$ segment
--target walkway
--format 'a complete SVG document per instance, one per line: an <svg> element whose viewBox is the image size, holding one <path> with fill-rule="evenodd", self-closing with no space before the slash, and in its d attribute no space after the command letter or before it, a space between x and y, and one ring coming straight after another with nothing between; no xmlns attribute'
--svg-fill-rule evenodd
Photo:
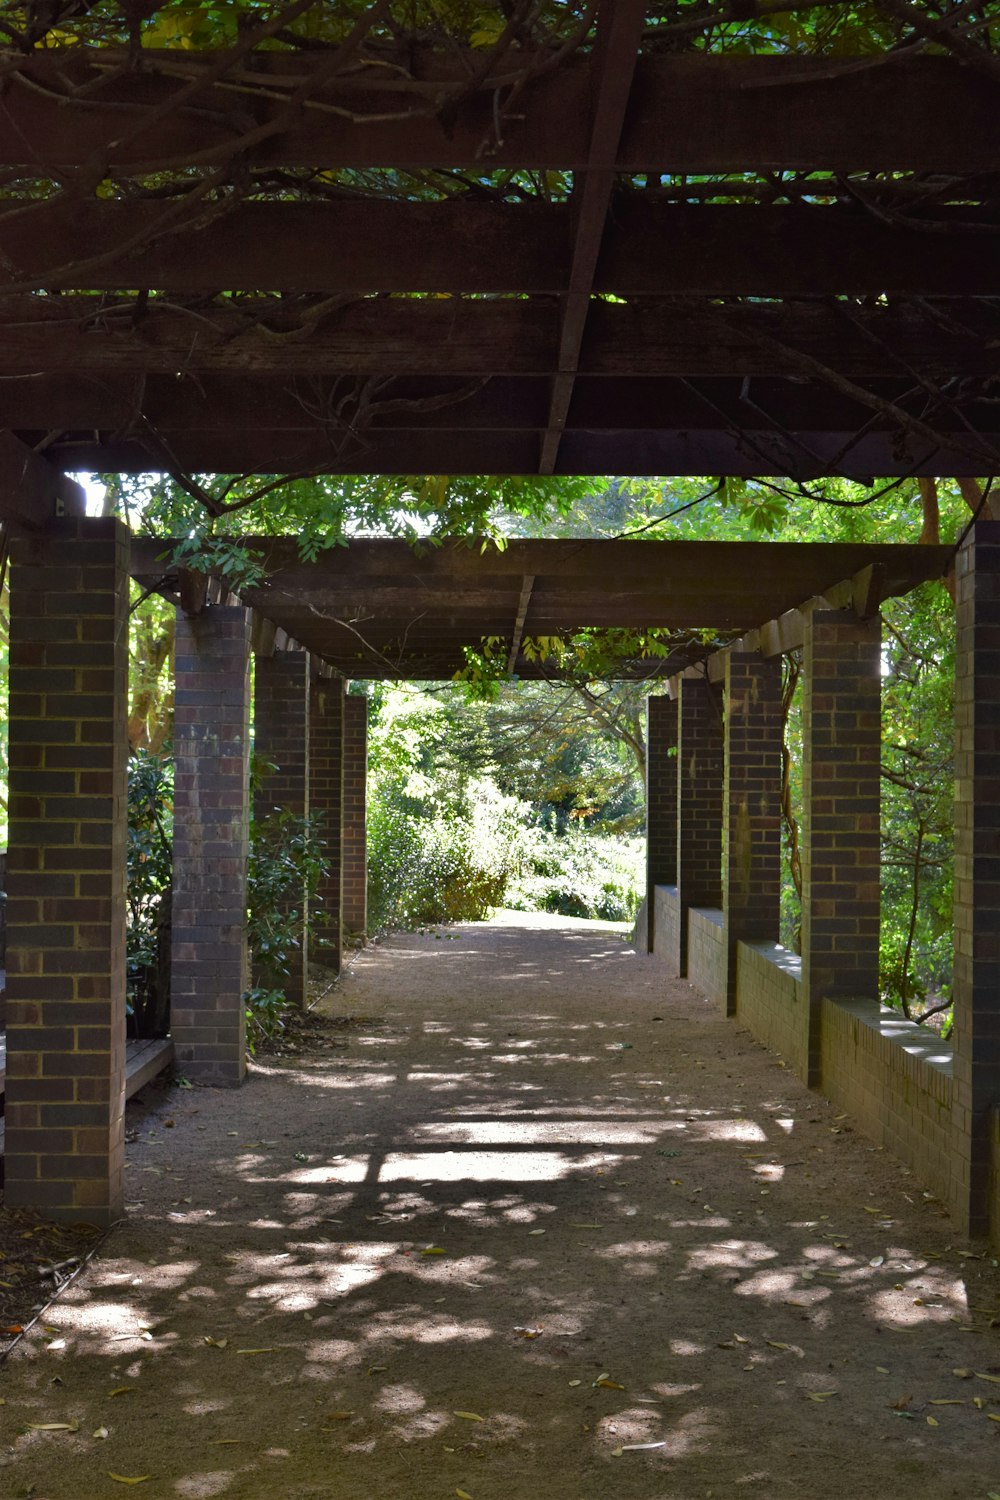
<svg viewBox="0 0 1000 1500"><path fill-rule="evenodd" d="M244 1092L155 1091L131 1149L131 1218L5 1367L0 1492L43 1500L92 1500L125 1492L113 1475L148 1479L136 1493L149 1497L320 1500L700 1500L747 1495L795 1500L981 1500L1000 1488L1000 1339L988 1323L998 1308L998 1271L952 1242L940 1206L694 991L630 952L619 932L561 919L512 919L395 940L361 954L330 1007L355 1023L326 1031L307 1054L261 1061ZM26 1425L80 1422L75 1433Z"/></svg>

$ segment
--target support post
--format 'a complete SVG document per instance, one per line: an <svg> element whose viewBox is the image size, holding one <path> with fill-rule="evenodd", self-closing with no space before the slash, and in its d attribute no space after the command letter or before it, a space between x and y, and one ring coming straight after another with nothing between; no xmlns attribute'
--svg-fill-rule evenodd
<svg viewBox="0 0 1000 1500"><path fill-rule="evenodd" d="M310 795L312 811L317 815L319 834L324 844L328 869L317 890L319 920L311 928L311 944L317 961L336 971L340 969L343 925L343 864L345 691L342 678L314 679L312 686L310 710Z"/></svg>
<svg viewBox="0 0 1000 1500"><path fill-rule="evenodd" d="M804 1007L797 1064L806 1082L817 1088L821 1081L821 1022L824 997L878 997L880 866L881 641L879 617L864 621L847 612L816 611L807 617L804 652L802 865L802 972Z"/></svg>
<svg viewBox="0 0 1000 1500"><path fill-rule="evenodd" d="M343 922L345 935L363 940L367 933L367 850L366 837L368 726L368 700L366 696L347 694L344 700L344 767Z"/></svg>
<svg viewBox="0 0 1000 1500"><path fill-rule="evenodd" d="M683 978L688 970L688 911L693 907L722 908L722 840L723 734L721 694L706 678L680 678L678 706L678 783L677 840L678 940L676 973Z"/></svg>
<svg viewBox="0 0 1000 1500"><path fill-rule="evenodd" d="M646 771L646 951L652 953L655 947L656 887L660 885L677 886L677 701L666 695L650 695L647 700Z"/></svg>
<svg viewBox="0 0 1000 1500"><path fill-rule="evenodd" d="M111 1224L123 1213L125 1045L125 914L128 535L117 520L84 518L54 522L38 537L13 536L11 544L9 925L7 958L6 1201L10 1208L27 1207L59 1220Z"/></svg>
<svg viewBox="0 0 1000 1500"><path fill-rule="evenodd" d="M726 694L724 804L724 860L723 905L726 973L723 992L726 1015L736 1015L737 949L740 940L777 940L780 922L780 854L782 747L782 686L781 659L731 652L726 656Z"/></svg>
<svg viewBox="0 0 1000 1500"><path fill-rule="evenodd" d="M179 1067L191 1080L234 1087L245 1080L245 996L249 979L246 940L249 735L249 612L240 606L216 606L190 617L178 611L175 656L175 788L172 927L171 1024Z"/></svg>
<svg viewBox="0 0 1000 1500"><path fill-rule="evenodd" d="M954 1106L955 1153L952 1171L952 1206L964 1231L977 1236L991 1230L991 1202L997 1197L991 1179L995 1113L1000 1102L1000 760L1000 522L979 522L975 526L956 557L955 587L957 626L955 706L956 724L956 781L954 907L955 949L954 984Z"/></svg>
<svg viewBox="0 0 1000 1500"><path fill-rule="evenodd" d="M256 756L276 769L264 773L254 797L254 817L259 821L273 814L287 813L301 819L309 815L309 753L310 657L305 650L276 650L270 655L258 654L255 659L254 700L254 747ZM286 967L279 972L268 966L266 960L255 954L255 981L284 991L289 1004L304 1009L307 997L308 963L308 901L305 886L299 886L282 902L280 916L293 922L296 946L290 952Z"/></svg>

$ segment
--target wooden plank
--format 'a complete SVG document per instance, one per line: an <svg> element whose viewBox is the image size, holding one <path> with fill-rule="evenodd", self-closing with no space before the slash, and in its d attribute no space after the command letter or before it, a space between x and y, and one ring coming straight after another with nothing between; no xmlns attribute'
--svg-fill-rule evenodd
<svg viewBox="0 0 1000 1500"><path fill-rule="evenodd" d="M731 475L745 477L785 476L804 481L828 477L831 472L865 483L875 476L982 476L1000 449L1000 413L979 443L968 433L943 434L938 445L886 430L871 430L858 437L858 428L797 431L794 439L764 428L674 429L597 432L566 430L560 447L556 473L572 475ZM151 439L71 433L51 444L52 458L69 470L144 472L175 462L188 472L228 474L442 474L521 475L538 472L538 442L534 431L442 430L364 433L356 440L333 445L325 432L290 433L259 431L173 434L169 452Z"/></svg>
<svg viewBox="0 0 1000 1500"><path fill-rule="evenodd" d="M512 675L521 652L521 646L527 613L534 587L535 579L533 575L524 575L506 668L508 677Z"/></svg>
<svg viewBox="0 0 1000 1500"><path fill-rule="evenodd" d="M174 1063L174 1044L171 1038L155 1039L130 1040L126 1042L125 1088L126 1098L130 1098L151 1080Z"/></svg>
<svg viewBox="0 0 1000 1500"><path fill-rule="evenodd" d="M594 284L594 276L615 180L617 152L628 104L645 15L645 0L606 0L598 12L597 38L592 60L595 94L591 140L586 169L575 181L571 205L575 219L569 285L562 303L556 374L553 380L546 429L540 446L539 473L550 474L555 471L562 434L567 421Z"/></svg>
<svg viewBox="0 0 1000 1500"><path fill-rule="evenodd" d="M328 54L261 52L244 63L238 89L229 80L205 86L190 109L160 116L148 129L137 128L142 112L177 95L189 80L217 66L217 54L143 52L143 72L129 68L127 55L87 48L78 54L36 52L5 75L5 129L0 135L0 166L52 172L101 162L107 172L161 170L165 163L229 161L249 127L257 138L240 156L250 166L282 165L395 168L512 166L577 170L586 166L590 150L586 57L577 57L523 91L495 141L493 89L461 103L444 124L428 114L370 124L362 117L409 105L366 86L373 72L315 87L317 100L348 108L363 119L303 107L276 129L286 105L263 91L287 94L313 70L329 69ZM867 169L959 174L993 171L1000 152L1000 117L991 80L945 56L895 56L855 58L679 55L644 56L639 63L629 117L618 152L618 166L629 173L650 170L695 174L734 171ZM482 59L417 53L413 61L419 75L429 82L464 83ZM19 84L21 70L37 87Z"/></svg>
<svg viewBox="0 0 1000 1500"><path fill-rule="evenodd" d="M79 273L67 270L67 246L87 246L86 286L94 289L169 288L174 295L215 289L295 292L561 293L570 284L571 214L569 204L499 203L461 200L432 203L345 200L337 203L234 203L211 216L196 204L190 228L163 222L163 204L56 199L0 222L0 286L27 281L49 289L80 284ZM993 235L975 226L997 221L971 207L948 207L906 223L884 222L855 205L681 205L618 195L592 279L595 290L619 295L872 296L996 295L1000 290L1000 264Z"/></svg>
<svg viewBox="0 0 1000 1500"><path fill-rule="evenodd" d="M85 514L85 496L80 486L21 441L11 431L0 431L0 518L32 530L41 529L50 521L61 516L79 516Z"/></svg>
<svg viewBox="0 0 1000 1500"><path fill-rule="evenodd" d="M23 297L0 297L0 374L5 377L4 398L41 419L45 401L57 401L69 416L90 409L99 394L124 418L142 401L144 376L177 387L183 400L184 376L284 377L285 382L326 375L463 377L551 375L556 371L558 327L555 305L546 300L364 299L299 328L306 314L251 300L241 309L207 307L193 316L172 304L160 309L152 299L138 316L131 300L116 313L95 297ZM785 359L775 343L817 359L851 378L890 376L909 365L931 379L996 374L1000 313L992 301L957 298L938 306L910 304L844 309L817 303L720 305L597 302L591 308L578 367L583 375L616 377L801 376L792 356ZM6 383L19 373L26 378L16 387Z"/></svg>

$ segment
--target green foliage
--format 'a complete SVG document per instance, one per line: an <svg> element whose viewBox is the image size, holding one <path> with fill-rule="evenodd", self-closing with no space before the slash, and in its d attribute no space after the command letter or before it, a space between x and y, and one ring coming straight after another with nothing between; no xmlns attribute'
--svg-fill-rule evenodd
<svg viewBox="0 0 1000 1500"><path fill-rule="evenodd" d="M126 936L127 994L126 1007L137 1035L150 1035L165 1028L167 1004L162 946L169 926L172 863L173 765L169 756L141 750L129 759L126 868L127 931Z"/></svg>
<svg viewBox="0 0 1000 1500"><path fill-rule="evenodd" d="M592 834L576 826L560 835L542 826L526 828L522 843L522 873L506 893L505 905L518 910L539 910L571 916L609 921L633 921L638 911L640 886L644 879L645 863L644 839Z"/></svg>

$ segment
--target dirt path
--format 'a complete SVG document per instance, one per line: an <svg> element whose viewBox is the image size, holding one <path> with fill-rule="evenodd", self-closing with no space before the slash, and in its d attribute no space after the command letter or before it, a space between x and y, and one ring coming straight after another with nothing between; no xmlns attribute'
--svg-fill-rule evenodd
<svg viewBox="0 0 1000 1500"><path fill-rule="evenodd" d="M618 932L563 919L508 919L433 936L397 938L363 954L330 1000L330 1014L368 1018L323 1038L304 1056L263 1061L240 1095L181 1089L153 1096L130 1148L130 1218L4 1367L0 1496L92 1500L128 1492L111 1474L140 1479L140 1496L373 1500L688 1500L748 1496L819 1500L982 1500L1000 1489L1000 1337L988 1324L998 1305L998 1270L954 1239L939 1205L684 982L667 983L655 962L636 958ZM27 1425L80 1422L76 1433Z"/></svg>

